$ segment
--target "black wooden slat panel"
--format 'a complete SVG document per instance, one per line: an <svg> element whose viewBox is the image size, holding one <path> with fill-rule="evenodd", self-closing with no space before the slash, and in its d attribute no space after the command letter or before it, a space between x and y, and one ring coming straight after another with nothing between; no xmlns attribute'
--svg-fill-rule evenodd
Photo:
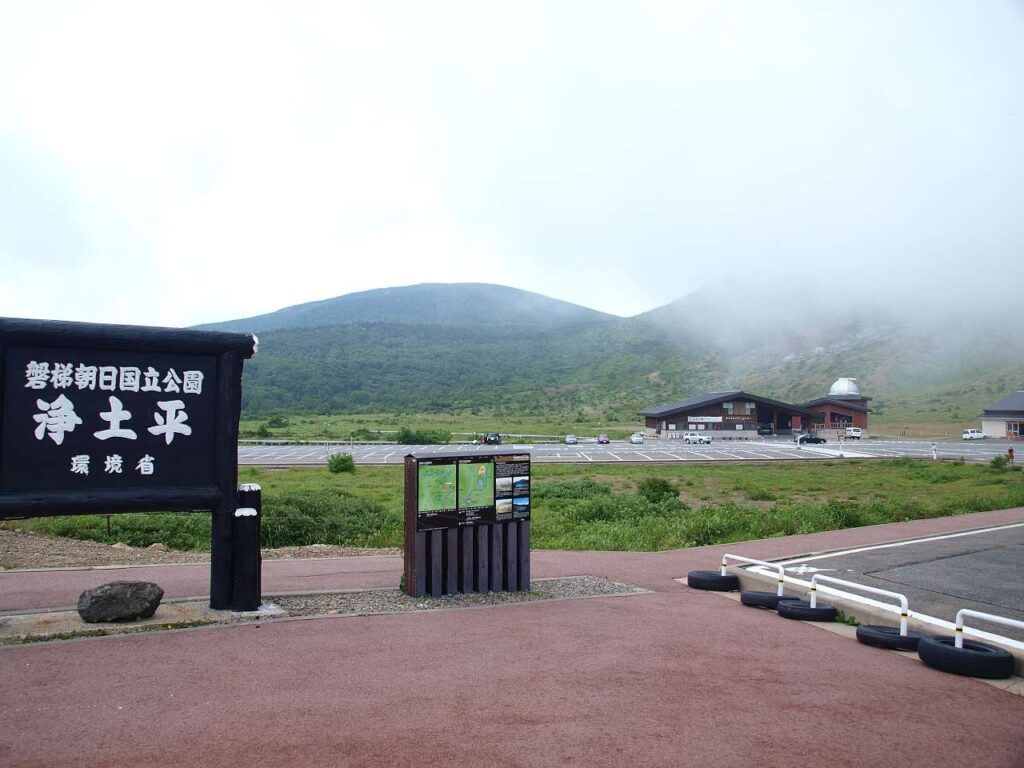
<svg viewBox="0 0 1024 768"><path fill-rule="evenodd" d="M199 486L192 488L166 487L127 490L101 489L82 491L58 491L20 492L0 494L0 518L78 514L98 514L142 511L193 510L210 510L222 501L223 495L218 487L212 486Z"/></svg>
<svg viewBox="0 0 1024 768"><path fill-rule="evenodd" d="M443 543L444 529L434 530L429 532L430 541L429 545L430 549L430 567L431 575L429 588L432 596L437 597L443 595Z"/></svg>
<svg viewBox="0 0 1024 768"><path fill-rule="evenodd" d="M519 529L518 536L518 552L519 590L528 591L530 587L531 576L530 571L530 520L518 522Z"/></svg>
<svg viewBox="0 0 1024 768"><path fill-rule="evenodd" d="M490 558L490 590L497 592L503 590L504 552L503 542L504 534L504 523L497 523L489 526L491 547Z"/></svg>
<svg viewBox="0 0 1024 768"><path fill-rule="evenodd" d="M255 351L255 341L253 335L233 332L187 330L171 328L98 324L62 321L45 321L15 318L0 318L0 340L14 346L25 344L92 349L100 342L104 349L145 349L156 352L222 353L235 352L246 358L252 357Z"/></svg>
<svg viewBox="0 0 1024 768"><path fill-rule="evenodd" d="M475 551L476 571L476 591L482 593L487 593L489 590L489 547L488 542L490 526L484 525L478 525L476 528L476 547Z"/></svg>
<svg viewBox="0 0 1024 768"><path fill-rule="evenodd" d="M506 577L505 588L508 591L516 591L518 588L518 557L519 559L517 532L519 524L518 522L508 522L505 527L506 531L505 552Z"/></svg>
<svg viewBox="0 0 1024 768"><path fill-rule="evenodd" d="M411 594L418 597L424 596L426 592L427 556L427 532L417 532L415 535L415 583Z"/></svg>
<svg viewBox="0 0 1024 768"><path fill-rule="evenodd" d="M460 564L458 554L459 531L456 527L445 530L446 537L445 546L446 551L445 556L446 594L456 594L459 590L459 582Z"/></svg>
<svg viewBox="0 0 1024 768"><path fill-rule="evenodd" d="M461 529L461 544L460 548L461 566L461 572L460 587L462 592L470 593L475 591L474 580L474 537L475 528L468 526Z"/></svg>

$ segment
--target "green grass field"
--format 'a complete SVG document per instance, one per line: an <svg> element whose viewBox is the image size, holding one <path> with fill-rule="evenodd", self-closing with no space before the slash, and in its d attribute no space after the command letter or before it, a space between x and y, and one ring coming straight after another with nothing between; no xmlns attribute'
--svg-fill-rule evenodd
<svg viewBox="0 0 1024 768"><path fill-rule="evenodd" d="M533 546L543 548L651 551L787 535L1020 506L1024 506L1024 473L1020 469L1002 470L980 465L900 459L883 461L662 465L533 465ZM261 483L264 493L263 542L266 547L324 544L372 547L402 546L402 467L360 467L352 474L332 474L323 469L241 470L240 481ZM3 523L5 527L142 547L157 542L182 550L208 550L210 518L206 513L117 515L107 516L55 517Z"/></svg>

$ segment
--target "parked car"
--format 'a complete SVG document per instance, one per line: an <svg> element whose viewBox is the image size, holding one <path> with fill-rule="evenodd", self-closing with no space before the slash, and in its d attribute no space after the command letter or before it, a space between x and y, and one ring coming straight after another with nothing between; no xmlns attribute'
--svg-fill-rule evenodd
<svg viewBox="0 0 1024 768"><path fill-rule="evenodd" d="M576 435L570 434L566 436L564 442L568 445L576 445L579 441Z"/></svg>
<svg viewBox="0 0 1024 768"><path fill-rule="evenodd" d="M770 424L765 425L759 425L757 429L757 435L768 436L775 434L774 427Z"/></svg>
<svg viewBox="0 0 1024 768"><path fill-rule="evenodd" d="M845 435L847 439L853 439L860 440L862 436L862 429L857 427L845 427Z"/></svg>
<svg viewBox="0 0 1024 768"><path fill-rule="evenodd" d="M644 434L640 432L636 432L631 435L629 439L629 443L635 445L640 445L644 444Z"/></svg>
<svg viewBox="0 0 1024 768"><path fill-rule="evenodd" d="M484 443L488 445L501 445L501 436L497 433L487 433L484 438Z"/></svg>
<svg viewBox="0 0 1024 768"><path fill-rule="evenodd" d="M797 439L798 444L826 444L826 439L815 435L800 435Z"/></svg>
<svg viewBox="0 0 1024 768"><path fill-rule="evenodd" d="M979 430L975 429L965 429L962 433L962 439L967 440L984 439L988 436Z"/></svg>
<svg viewBox="0 0 1024 768"><path fill-rule="evenodd" d="M611 439L605 434L600 434L597 439L597 444L609 444Z"/></svg>
<svg viewBox="0 0 1024 768"><path fill-rule="evenodd" d="M711 436L698 432L686 432L683 439L686 444L710 444L712 440Z"/></svg>

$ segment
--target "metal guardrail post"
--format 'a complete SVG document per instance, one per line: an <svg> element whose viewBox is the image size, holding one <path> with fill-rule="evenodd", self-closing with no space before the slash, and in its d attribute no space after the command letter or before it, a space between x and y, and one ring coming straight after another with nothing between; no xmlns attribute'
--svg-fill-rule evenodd
<svg viewBox="0 0 1024 768"><path fill-rule="evenodd" d="M1004 617L968 609L961 609L956 613L954 643L956 648L962 648L964 629L964 618L968 616L985 620L995 623L1013 627L1024 628L1024 622Z"/></svg>
<svg viewBox="0 0 1024 768"><path fill-rule="evenodd" d="M825 582L834 583L867 592L879 595L898 598L900 602L900 636L906 636L909 613L908 602L906 596L900 593L880 589L824 575L814 574L811 580L811 586L810 607L816 607L816 594L818 582ZM842 590L831 589L830 591L842 594Z"/></svg>
<svg viewBox="0 0 1024 768"><path fill-rule="evenodd" d="M721 565L721 575L727 575L728 559L774 569L778 571L777 584L777 594L781 597L784 591L784 568L782 565L770 562L733 554L723 554Z"/></svg>

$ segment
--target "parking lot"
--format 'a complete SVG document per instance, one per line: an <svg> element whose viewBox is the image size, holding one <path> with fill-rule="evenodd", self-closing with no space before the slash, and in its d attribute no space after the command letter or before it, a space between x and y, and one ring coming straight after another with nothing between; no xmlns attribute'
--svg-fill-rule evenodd
<svg viewBox="0 0 1024 768"><path fill-rule="evenodd" d="M933 446L938 459L959 459L976 462L987 462L997 455L1005 455L1011 443L997 440L972 441L868 440L798 446L788 438L766 438L758 441L714 442L708 445L688 445L680 440L649 440L643 445L632 445L621 441L599 446L596 442L571 445L539 443L507 443L500 446L449 445L419 446L391 445L351 445L347 443L289 444L262 445L242 444L239 448L239 465L323 465L330 454L340 452L350 453L357 464L374 465L401 464L408 453L431 453L530 452L533 461L548 463L634 462L639 463L670 463L694 461L758 461L787 460L808 461L847 458L933 458Z"/></svg>

